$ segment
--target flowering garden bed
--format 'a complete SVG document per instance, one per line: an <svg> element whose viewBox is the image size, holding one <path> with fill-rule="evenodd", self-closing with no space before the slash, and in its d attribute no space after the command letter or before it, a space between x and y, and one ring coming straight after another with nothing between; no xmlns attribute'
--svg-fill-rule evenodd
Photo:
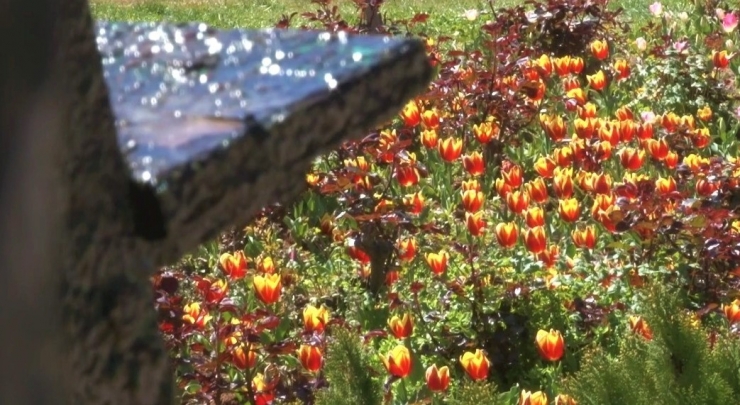
<svg viewBox="0 0 740 405"><path fill-rule="evenodd" d="M423 36L439 74L426 95L410 102L394 121L320 159L306 176L308 191L291 205L268 207L249 224L242 224L182 262L164 269L153 279L161 330L172 353L183 403L319 403L684 404L732 403L740 392L740 299L740 223L739 100L737 51L739 11L702 3L675 10L654 2L644 25L626 27L621 13L600 0L552 1L469 13L457 34L434 35L424 13L399 21L385 19L384 33ZM318 11L283 18L277 26L358 30L325 1L315 1Z"/></svg>

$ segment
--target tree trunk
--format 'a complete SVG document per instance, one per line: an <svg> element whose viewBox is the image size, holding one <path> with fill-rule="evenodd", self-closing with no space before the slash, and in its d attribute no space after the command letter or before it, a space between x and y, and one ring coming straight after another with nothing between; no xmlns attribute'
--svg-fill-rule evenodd
<svg viewBox="0 0 740 405"><path fill-rule="evenodd" d="M383 25L383 19L379 9L383 0L366 0L361 8L361 26L369 33L380 33Z"/></svg>

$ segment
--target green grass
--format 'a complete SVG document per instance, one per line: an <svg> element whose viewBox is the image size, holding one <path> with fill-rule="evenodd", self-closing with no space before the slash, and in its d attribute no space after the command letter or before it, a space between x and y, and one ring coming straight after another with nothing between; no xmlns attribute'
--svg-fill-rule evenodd
<svg viewBox="0 0 740 405"><path fill-rule="evenodd" d="M174 22L193 21L200 21L223 28L233 27L254 28L273 26L283 14L311 11L317 8L307 0L91 0L93 12L98 19L129 21L170 21ZM467 22L461 16L466 9L488 9L487 2L479 0L388 0L384 3L383 11L393 18L404 18L412 16L416 12L426 12L431 14L430 25L436 29L449 33ZM611 7L615 8L621 6L626 10L625 17L628 21L649 18L647 7L655 0L615 0ZM338 0L340 12L351 20L357 18L357 11L352 0ZM690 0L665 0L663 9L674 10L686 5ZM514 5L523 0L498 0L494 2L496 8Z"/></svg>

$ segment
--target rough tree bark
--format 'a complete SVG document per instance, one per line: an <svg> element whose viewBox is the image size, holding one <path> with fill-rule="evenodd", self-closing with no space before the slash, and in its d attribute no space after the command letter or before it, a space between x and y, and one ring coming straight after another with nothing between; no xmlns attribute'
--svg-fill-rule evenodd
<svg viewBox="0 0 740 405"><path fill-rule="evenodd" d="M135 226L142 210L151 208L133 183L118 144L100 56L97 52L91 15L86 0L0 0L0 47L3 51L0 69L0 285L0 404L165 404L174 402L173 374L157 328L149 279L158 264L155 244ZM235 198L246 198L236 221L248 217L266 203L291 199L305 187L302 174L316 153L326 150L352 134L339 131L299 141L274 136L253 150L252 155L270 150L287 152L267 155L273 159L252 183L241 185ZM414 60L373 74L374 83L357 83L352 98L332 100L345 117L345 125L357 132L371 127L376 121L386 119L431 80L431 69L423 58L423 48L418 44ZM300 123L307 127L319 120L313 111L305 111ZM348 110L359 111L362 105L372 107L366 116L348 118ZM177 253L194 248L199 241L195 239L177 245ZM173 233L161 246L172 246L171 239L188 239ZM407 72L409 77L398 77L398 72ZM323 117L325 121L338 121L333 117ZM372 89L373 99L365 97ZM376 97L384 90L385 98Z"/></svg>

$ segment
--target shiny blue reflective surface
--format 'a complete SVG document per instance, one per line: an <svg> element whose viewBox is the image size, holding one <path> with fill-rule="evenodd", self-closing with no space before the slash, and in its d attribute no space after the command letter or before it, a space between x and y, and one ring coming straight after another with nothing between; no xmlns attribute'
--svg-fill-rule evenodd
<svg viewBox="0 0 740 405"><path fill-rule="evenodd" d="M404 57L413 49L418 57L419 47L413 48L411 40L372 36L353 36L306 31L278 30L215 30L203 24L180 24L98 22L97 43L102 58L120 143L135 177L139 181L155 185L183 166L197 164L241 137L269 134L272 125L285 121L292 113L341 90L342 84L372 74L373 69L391 59Z"/></svg>

